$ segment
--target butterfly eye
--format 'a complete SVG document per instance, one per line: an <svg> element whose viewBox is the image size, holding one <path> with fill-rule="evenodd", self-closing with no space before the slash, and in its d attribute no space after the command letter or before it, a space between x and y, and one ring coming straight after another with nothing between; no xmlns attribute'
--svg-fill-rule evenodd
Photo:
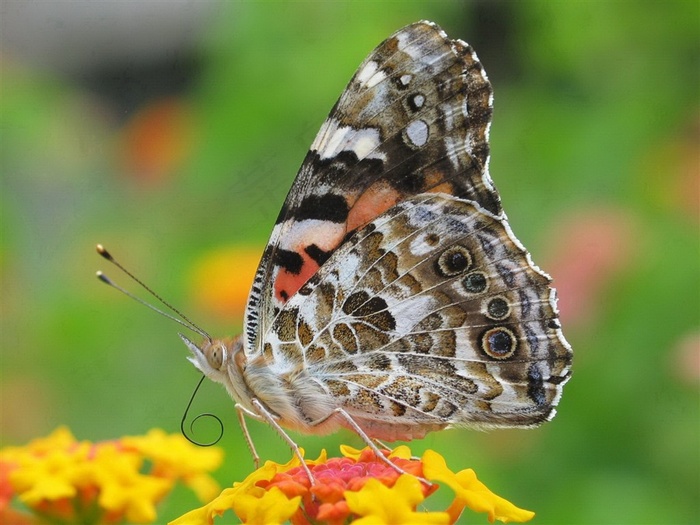
<svg viewBox="0 0 700 525"><path fill-rule="evenodd" d="M222 367L226 357L226 351L225 346L221 343L214 343L207 348L206 355L207 361L210 366L216 370L220 370Z"/></svg>

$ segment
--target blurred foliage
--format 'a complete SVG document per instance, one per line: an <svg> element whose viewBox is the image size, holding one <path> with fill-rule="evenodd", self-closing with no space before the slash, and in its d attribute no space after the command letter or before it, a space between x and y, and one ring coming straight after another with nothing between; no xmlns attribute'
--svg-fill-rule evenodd
<svg viewBox="0 0 700 525"><path fill-rule="evenodd" d="M558 417L540 429L478 433L460 429L437 433L411 445L416 454L425 446L443 453L455 469L471 467L500 494L537 512L537 523L697 523L700 519L700 396L699 167L700 7L697 1L638 1L601 2L384 2L224 3L216 5L194 51L168 58L175 64L197 60L191 79L180 91L144 96L125 113L114 96L79 77L36 66L3 49L0 108L1 247L2 444L19 444L67 423L78 436L98 440L160 427L175 431L197 378L175 333L178 328L96 282L91 275L99 266L123 283L127 281L91 251L100 241L139 276L213 334L236 334L242 322L201 287L217 287L214 273L208 284L201 274L219 254L239 251L247 262L252 250L261 251L294 174L323 119L359 63L374 46L395 30L418 19L434 19L453 37L469 41L478 52L496 89L491 170L514 228L536 261L553 275L560 294L564 327L575 352L574 377L565 390ZM243 478L253 468L229 400L222 389L208 384L197 396L196 410L216 412L225 420L227 460L218 478L224 485ZM285 462L290 453L271 429L253 422L250 426L261 456ZM343 441L359 445L357 438L345 433L323 438L297 436L312 457L323 447L333 450ZM196 501L180 494L170 500L165 520L196 506Z"/></svg>

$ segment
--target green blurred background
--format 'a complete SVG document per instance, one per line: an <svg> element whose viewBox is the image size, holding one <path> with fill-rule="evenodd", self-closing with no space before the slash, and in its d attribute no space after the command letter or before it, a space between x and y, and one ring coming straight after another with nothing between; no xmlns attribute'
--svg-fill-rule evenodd
<svg viewBox="0 0 700 525"><path fill-rule="evenodd" d="M443 453L454 470L473 467L486 484L518 505L537 511L536 523L682 524L700 522L700 452L699 113L700 3L694 0L602 2L220 2L3 2L1 20L0 168L1 172L1 444L22 444L65 423L79 439L101 440L159 427L175 432L198 375L185 360L187 352L176 335L178 327L97 282L93 271L101 268L124 285L128 282L94 253L94 244L100 241L150 285L214 335L239 333L241 316L208 304L196 271L211 254L261 252L280 205L315 133L359 63L378 43L401 26L428 18L475 47L496 89L491 170L514 229L539 264L556 278L565 331L575 351L573 380L566 386L557 419L539 429L481 433L461 429L435 433L411 445L415 454L429 447ZM207 383L196 398L194 411L213 411L225 420L227 461L217 476L224 486L242 478L253 468L229 399L220 387ZM285 462L291 453L271 429L253 421L249 426L262 457ZM296 436L312 457L323 447L335 452L339 443L362 444L354 435L342 433L324 438ZM199 504L183 490L162 506L164 522ZM463 516L465 522L486 523L485 516Z"/></svg>

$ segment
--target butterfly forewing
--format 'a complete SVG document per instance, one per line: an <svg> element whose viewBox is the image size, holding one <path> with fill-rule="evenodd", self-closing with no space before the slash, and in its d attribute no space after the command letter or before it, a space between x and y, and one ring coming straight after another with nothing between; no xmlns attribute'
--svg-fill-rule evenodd
<svg viewBox="0 0 700 525"><path fill-rule="evenodd" d="M468 45L458 40L450 40L440 28L429 22L420 22L401 29L378 46L362 64L322 126L288 194L259 267L246 310L246 335L249 351L261 348L260 335L285 302L304 284L351 233L402 200L427 191L438 191L474 200L493 213L500 213L500 201L488 174L488 132L491 116L491 88L481 65Z"/></svg>

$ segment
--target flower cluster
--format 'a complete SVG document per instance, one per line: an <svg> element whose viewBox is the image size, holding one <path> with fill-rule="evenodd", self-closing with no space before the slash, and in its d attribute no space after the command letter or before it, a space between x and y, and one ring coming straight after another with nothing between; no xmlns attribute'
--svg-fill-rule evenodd
<svg viewBox="0 0 700 525"><path fill-rule="evenodd" d="M24 447L8 447L0 450L0 523L24 524L37 523L37 517L47 522L96 524L128 522L133 523L150 523L156 520L155 505L167 495L177 481L181 481L195 492L201 501L208 501L221 490L208 473L219 466L224 456L220 448L201 449L189 443L180 435L169 435L158 429L153 429L146 436L124 437L116 440L94 443L76 440L67 428L61 427L47 437L34 440ZM34 515L21 512L10 506L15 498L32 511Z"/></svg>
<svg viewBox="0 0 700 525"><path fill-rule="evenodd" d="M428 450L421 459L413 458L408 447L400 446L385 455L406 473L400 474L375 455L369 447L359 451L343 445L341 452L343 457L328 459L324 450L318 459L305 461L314 478L313 484L296 458L283 465L268 461L244 480L226 489L210 503L178 518L170 525L212 525L215 519L231 509L242 523L266 525L290 522L294 525L326 523L330 525L384 523L451 524L457 521L465 508L487 513L489 521L522 522L531 520L535 513L517 507L493 493L478 480L471 468L455 473L448 468L444 459L438 453ZM434 483L426 484L420 478L445 484L456 494L451 504L445 511L436 512L420 511L416 508L440 486ZM230 515L224 522L231 523Z"/></svg>

